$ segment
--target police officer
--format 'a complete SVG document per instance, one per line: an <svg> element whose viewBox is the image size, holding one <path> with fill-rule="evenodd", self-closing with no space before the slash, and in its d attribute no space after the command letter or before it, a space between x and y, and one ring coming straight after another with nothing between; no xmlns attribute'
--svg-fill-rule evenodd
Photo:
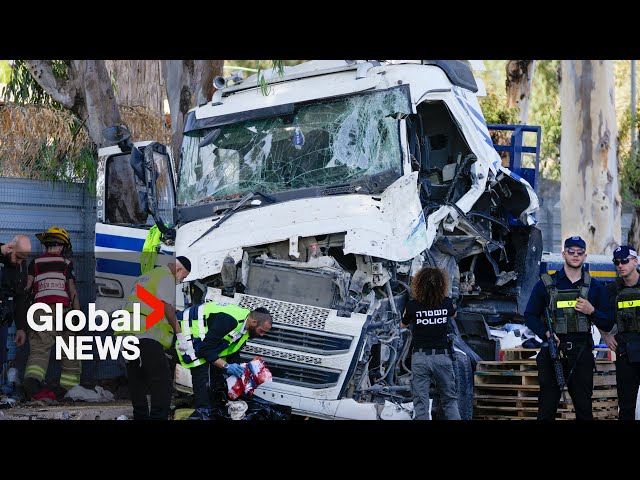
<svg viewBox="0 0 640 480"><path fill-rule="evenodd" d="M562 363L569 394L573 402L577 420L593 420L592 402L594 359L592 352L593 348L593 341L591 333L591 323L608 332L612 326L609 304L605 287L597 279L592 279L587 271L582 268L587 256L585 240L578 236L574 236L565 240L562 255L565 264L561 269L551 275L544 273L534 287L525 311L525 324L543 340L542 348L536 358L540 388L537 420L554 420L561 395L555 376L554 366L549 353L548 341L555 341L563 355ZM551 339L545 318L545 308L547 308L555 331L554 339Z"/></svg>
<svg viewBox="0 0 640 480"><path fill-rule="evenodd" d="M609 348L616 353L616 373L619 414L619 420L634 420L638 390L640 386L640 275L637 270L638 262L637 251L628 245L624 245L617 248L613 254L613 262L616 267L619 277L607 286L615 322L612 332L602 334L603 339Z"/></svg>
<svg viewBox="0 0 640 480"><path fill-rule="evenodd" d="M441 409L446 420L461 420L457 399L457 390L451 350L448 341L448 331L452 330L450 319L455 316L455 309L451 298L447 297L448 289L447 277L442 269L424 267L413 276L411 284L412 297L407 304L401 322L403 329L413 324L412 351L411 363L412 373L411 387L416 420L429 420L430 387L434 380L440 397Z"/></svg>
<svg viewBox="0 0 640 480"><path fill-rule="evenodd" d="M16 344L20 347L25 344L26 336L25 330L26 326L27 298L25 290L27 279L27 269L26 261L31 251L31 242L28 236L22 235L17 235L7 244L0 243L0 365L6 361L6 353L5 348L8 328L15 318L16 326Z"/></svg>
<svg viewBox="0 0 640 480"><path fill-rule="evenodd" d="M178 314L182 332L177 335L176 349L182 366L190 369L194 394L194 408L211 408L209 389L215 394L226 392L226 383L222 373L240 377L244 370L240 363L239 351L249 338L262 337L272 328L272 317L266 308L260 307L251 311L236 305L211 302L193 306ZM221 404L226 395L216 399Z"/></svg>

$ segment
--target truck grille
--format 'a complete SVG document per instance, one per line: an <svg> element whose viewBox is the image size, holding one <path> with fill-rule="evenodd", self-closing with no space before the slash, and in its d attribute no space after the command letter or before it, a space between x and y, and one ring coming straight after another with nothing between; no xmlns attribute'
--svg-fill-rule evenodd
<svg viewBox="0 0 640 480"><path fill-rule="evenodd" d="M274 323L280 323L293 326L324 330L326 321L330 313L329 309L268 299L266 298L242 294L238 306L252 310L259 307L264 307L268 309L272 316Z"/></svg>
<svg viewBox="0 0 640 480"><path fill-rule="evenodd" d="M293 352L288 352L259 347L257 346L245 344L242 348L241 352L251 353L255 356L278 358L296 362L319 365L322 363L322 359L320 358Z"/></svg>
<svg viewBox="0 0 640 480"><path fill-rule="evenodd" d="M301 330L273 325L269 332L262 337L251 339L252 343L275 346L290 349L313 353L324 354L323 355L344 353L348 351L354 338L332 334L322 334L307 330Z"/></svg>
<svg viewBox="0 0 640 480"><path fill-rule="evenodd" d="M329 388L337 385L341 371L319 367L313 367L305 365L294 364L270 358L265 361L273 377L273 381L281 383L316 389L323 388ZM252 360L253 357L241 353L241 359L243 362Z"/></svg>

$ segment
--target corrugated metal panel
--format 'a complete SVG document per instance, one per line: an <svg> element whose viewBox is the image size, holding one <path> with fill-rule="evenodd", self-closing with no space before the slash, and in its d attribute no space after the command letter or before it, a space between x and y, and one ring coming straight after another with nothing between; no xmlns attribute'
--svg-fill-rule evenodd
<svg viewBox="0 0 640 480"><path fill-rule="evenodd" d="M37 255L42 249L35 235L55 225L66 229L70 235L73 247L74 270L79 298L82 309L86 312L87 304L95 301L95 291L94 274L95 270L94 249L95 225L95 198L86 188L85 184L58 182L11 178L0 178L0 242L6 243L17 234L24 234L30 237L32 244L32 254ZM83 378L106 378L117 375L119 369L115 362L85 362L83 369ZM11 361L16 354L12 335L7 340ZM54 366L53 375L59 373L59 365ZM19 364L23 355L18 354L15 360ZM3 356L0 351L0 362Z"/></svg>

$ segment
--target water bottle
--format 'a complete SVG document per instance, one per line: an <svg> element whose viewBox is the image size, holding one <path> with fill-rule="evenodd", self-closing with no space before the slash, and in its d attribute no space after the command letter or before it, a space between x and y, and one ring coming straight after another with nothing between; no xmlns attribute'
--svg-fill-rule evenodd
<svg viewBox="0 0 640 480"><path fill-rule="evenodd" d="M13 367L12 367L8 369L7 374L7 383L13 386L14 385L19 382L18 381L18 372L17 368Z"/></svg>
<svg viewBox="0 0 640 480"><path fill-rule="evenodd" d="M8 396L13 394L15 390L15 384L17 380L17 369L13 367L8 369L7 374L7 382L2 387L2 393Z"/></svg>

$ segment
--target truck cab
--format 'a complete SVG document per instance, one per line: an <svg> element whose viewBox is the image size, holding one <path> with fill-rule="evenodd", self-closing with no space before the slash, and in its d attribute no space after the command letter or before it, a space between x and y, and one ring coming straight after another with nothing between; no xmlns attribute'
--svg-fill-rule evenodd
<svg viewBox="0 0 640 480"><path fill-rule="evenodd" d="M469 61L312 61L285 69L283 76L271 75L268 95L262 95L257 75L217 91L211 101L190 111L186 117L172 221L175 231L175 253L189 257L193 267L179 293L180 307L210 301L233 303L246 308L267 307L275 322L265 337L250 339L241 351L244 361L260 356L272 372L274 380L257 387L255 394L269 401L291 407L294 413L324 419L362 419L401 418L410 399L411 330L400 330L400 318L409 296L412 274L427 264L445 269L451 281L449 294L459 304L455 352L461 416L471 419L473 366L480 357L463 339L464 327L480 320L506 321L523 310L520 299L532 287L531 276L539 267L542 245L534 214L539 202L532 183L504 164L493 143L477 99L484 89ZM187 372L178 374L179 382L189 383Z"/></svg>

